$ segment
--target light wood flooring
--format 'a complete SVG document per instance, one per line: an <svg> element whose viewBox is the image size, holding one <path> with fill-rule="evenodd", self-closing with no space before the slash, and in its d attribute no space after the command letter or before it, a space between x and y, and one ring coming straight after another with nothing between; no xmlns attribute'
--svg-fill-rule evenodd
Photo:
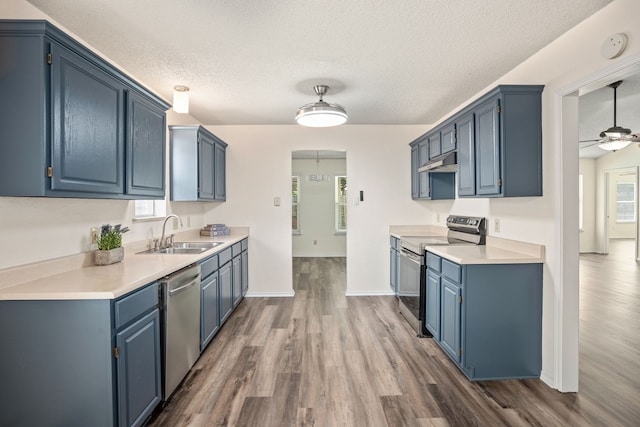
<svg viewBox="0 0 640 427"><path fill-rule="evenodd" d="M581 393L564 394L554 391L539 380L469 382L431 339L419 339L399 313L395 297L345 297L345 258L294 258L294 298L246 298L207 348L165 408L153 416L149 426L528 426L640 426L640 370L638 366L639 272L636 262L626 262L624 268L607 267L608 274L602 274L602 256L588 255L581 260L583 287L580 298L586 312L581 316Z"/></svg>

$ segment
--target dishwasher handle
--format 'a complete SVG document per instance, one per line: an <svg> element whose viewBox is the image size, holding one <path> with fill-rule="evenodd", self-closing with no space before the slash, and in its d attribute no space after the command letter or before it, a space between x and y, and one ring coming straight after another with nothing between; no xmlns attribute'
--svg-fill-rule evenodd
<svg viewBox="0 0 640 427"><path fill-rule="evenodd" d="M189 288L199 282L200 274L196 274L198 275L194 276L187 281L182 284L178 287L174 289L170 289L168 293L169 296L172 296L181 292Z"/></svg>

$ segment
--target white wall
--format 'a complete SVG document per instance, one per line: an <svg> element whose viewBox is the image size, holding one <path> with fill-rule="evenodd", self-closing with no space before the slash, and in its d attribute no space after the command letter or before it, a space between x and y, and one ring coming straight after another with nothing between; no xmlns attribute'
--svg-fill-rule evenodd
<svg viewBox="0 0 640 427"><path fill-rule="evenodd" d="M583 227L580 233L580 253L596 252L596 241L595 237L596 221L596 159L580 159L579 164L579 172L583 177Z"/></svg>
<svg viewBox="0 0 640 427"><path fill-rule="evenodd" d="M346 175L346 159L340 159L310 159L292 159L292 174L300 177L299 185L298 218L301 233L292 235L292 249L294 257L346 257L346 234L335 232L335 176ZM328 181L317 181L307 180L308 176L318 174L328 176ZM349 218L349 206L346 213Z"/></svg>
<svg viewBox="0 0 640 427"><path fill-rule="evenodd" d="M254 295L290 295L292 291L292 249L290 211L290 177L292 172L291 157L292 151L309 149L326 150L346 150L349 185L348 205L349 221L347 236L347 288L349 294L383 294L388 292L387 277L389 273L388 256L388 230L390 224L427 224L430 218L428 207L410 199L410 150L408 143L426 131L426 126L347 125L335 128L314 129L297 126L272 126L206 126L214 133L230 144L227 153L227 202L218 206L205 206L205 218L207 222L219 221L234 224L248 225L251 231L250 250L252 254L250 273L250 293ZM272 200L276 196L281 197L281 206L275 207ZM356 202L360 190L364 190L364 202Z"/></svg>

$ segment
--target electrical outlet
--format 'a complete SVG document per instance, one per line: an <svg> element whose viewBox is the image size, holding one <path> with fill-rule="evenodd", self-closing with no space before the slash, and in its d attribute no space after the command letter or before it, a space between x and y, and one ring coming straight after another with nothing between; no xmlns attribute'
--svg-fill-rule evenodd
<svg viewBox="0 0 640 427"><path fill-rule="evenodd" d="M93 244L97 244L99 238L100 230L100 229L96 227L92 227L90 230L91 242Z"/></svg>
<svg viewBox="0 0 640 427"><path fill-rule="evenodd" d="M500 233L500 219L496 218L495 220L494 218L494 228L496 233Z"/></svg>
<svg viewBox="0 0 640 427"><path fill-rule="evenodd" d="M281 200L279 196L275 196L274 199L274 206L280 206L281 202Z"/></svg>
<svg viewBox="0 0 640 427"><path fill-rule="evenodd" d="M173 230L178 229L179 225L179 223L178 218L175 218L174 216L173 221Z"/></svg>
<svg viewBox="0 0 640 427"><path fill-rule="evenodd" d="M440 215L438 212L436 216L437 216L436 222L439 223L440 221Z"/></svg>

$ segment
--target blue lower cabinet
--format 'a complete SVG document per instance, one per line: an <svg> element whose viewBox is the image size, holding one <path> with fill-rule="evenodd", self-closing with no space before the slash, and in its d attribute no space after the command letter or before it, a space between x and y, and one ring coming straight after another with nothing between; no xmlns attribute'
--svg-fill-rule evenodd
<svg viewBox="0 0 640 427"><path fill-rule="evenodd" d="M248 250L243 250L242 255L241 253L242 261L242 292L243 298L247 293L249 284L248 279Z"/></svg>
<svg viewBox="0 0 640 427"><path fill-rule="evenodd" d="M242 257L240 253L232 259L232 270L233 268L232 278L233 286L232 284L233 292L233 303L234 309L239 304L242 298Z"/></svg>
<svg viewBox="0 0 640 427"><path fill-rule="evenodd" d="M47 426L138 426L144 423L161 400L161 358L158 284L153 283L116 300L74 300L0 301L0 342L9 343L0 353L0 394L2 402L0 413L0 426L28 425Z"/></svg>
<svg viewBox="0 0 640 427"><path fill-rule="evenodd" d="M154 409L161 400L161 370L160 347L160 325L159 310L156 309L117 334L116 343L118 350L117 365L119 426L140 426L151 414Z"/></svg>
<svg viewBox="0 0 640 427"><path fill-rule="evenodd" d="M445 279L441 279L442 283L441 290L441 302L440 345L445 351L454 361L459 363L461 355L460 326L460 300L461 292L460 287Z"/></svg>
<svg viewBox="0 0 640 427"><path fill-rule="evenodd" d="M202 281L201 286L201 352L206 347L220 328L219 290L218 270Z"/></svg>
<svg viewBox="0 0 640 427"><path fill-rule="evenodd" d="M426 303L425 325L439 345L470 380L483 380L540 378L542 363L542 264L475 264L461 265L427 252Z"/></svg>
<svg viewBox="0 0 640 427"><path fill-rule="evenodd" d="M440 331L441 327L440 322L441 283L439 274L427 269L426 292L426 306L425 327L432 335L435 340L440 340Z"/></svg>
<svg viewBox="0 0 640 427"><path fill-rule="evenodd" d="M219 272L220 294L220 304L221 324L229 317L233 310L233 279L232 262L230 261L220 268Z"/></svg>

